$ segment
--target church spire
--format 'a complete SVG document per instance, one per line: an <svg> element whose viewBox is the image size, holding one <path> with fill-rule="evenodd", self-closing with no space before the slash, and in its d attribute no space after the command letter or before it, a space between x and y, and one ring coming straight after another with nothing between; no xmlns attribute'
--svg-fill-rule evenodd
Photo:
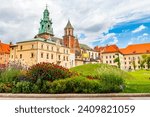
<svg viewBox="0 0 150 117"><path fill-rule="evenodd" d="M46 4L46 8L43 13L43 18L42 18L40 23L39 34L46 33L47 33L53 36L53 30L52 25L52 21L49 17L49 12L47 7L48 7Z"/></svg>
<svg viewBox="0 0 150 117"><path fill-rule="evenodd" d="M68 22L65 28L64 27L65 33L65 35L72 36L74 36L73 32L74 30L73 26L71 24L69 19Z"/></svg>
<svg viewBox="0 0 150 117"><path fill-rule="evenodd" d="M66 29L74 29L70 22L70 20L68 20L68 22L65 28Z"/></svg>

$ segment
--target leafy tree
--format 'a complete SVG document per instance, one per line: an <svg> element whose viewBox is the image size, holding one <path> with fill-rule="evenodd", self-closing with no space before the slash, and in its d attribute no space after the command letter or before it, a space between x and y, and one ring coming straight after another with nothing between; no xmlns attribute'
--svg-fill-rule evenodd
<svg viewBox="0 0 150 117"><path fill-rule="evenodd" d="M140 60L140 68L143 69L145 61L144 60Z"/></svg>
<svg viewBox="0 0 150 117"><path fill-rule="evenodd" d="M121 65L119 55L118 56L118 57L114 59L114 63L117 63L119 69Z"/></svg>
<svg viewBox="0 0 150 117"><path fill-rule="evenodd" d="M146 55L142 55L143 63L147 65L148 69L150 69L150 55L148 55L144 54Z"/></svg>
<svg viewBox="0 0 150 117"><path fill-rule="evenodd" d="M132 62L132 64L135 71L136 68L136 64L134 59Z"/></svg>

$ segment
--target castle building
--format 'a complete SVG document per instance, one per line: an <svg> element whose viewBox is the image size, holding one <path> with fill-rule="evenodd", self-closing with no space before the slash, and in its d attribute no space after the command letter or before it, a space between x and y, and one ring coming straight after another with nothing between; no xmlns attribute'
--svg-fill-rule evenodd
<svg viewBox="0 0 150 117"><path fill-rule="evenodd" d="M52 21L49 17L49 12L47 8L47 6L43 13L43 17L40 23L39 33L32 39L24 41L17 42L15 45L11 45L10 48L10 62L18 62L28 67L41 62L48 62L53 63L69 68L74 66L75 65L75 61L73 57L72 59L70 56L70 48L65 46L64 47L63 40L54 36L53 31L52 25Z"/></svg>
<svg viewBox="0 0 150 117"><path fill-rule="evenodd" d="M115 45L107 45L104 47L99 47L97 46L93 49L95 49L95 51L99 52L100 58L101 63L104 63L115 66L118 66L117 62L113 61L117 58L119 59L120 65L119 67L124 70L129 70L140 69L141 67L141 62L143 58L141 57L144 55L150 55L150 43L146 43L144 44L137 44L129 45L125 48L119 48ZM149 67L145 64L142 66L146 69Z"/></svg>
<svg viewBox="0 0 150 117"><path fill-rule="evenodd" d="M14 63L18 63L23 65L24 66L28 67L41 62L48 62L57 64L67 68L69 68L89 63L103 63L118 67L124 70L136 69L140 69L141 67L142 55L150 55L150 43L129 45L125 48L120 48L119 49L117 45L106 45L105 47L101 47L97 46L93 49L88 46L89 45L81 44L78 42L78 38L74 36L74 29L69 19L68 22L65 28L64 29L64 34L63 38L59 38L55 36L54 35L52 24L52 19L50 19L49 14L50 16L47 6L43 13L43 17L40 22L40 26L38 34L32 39L31 39L24 41L17 42L16 44L11 44L10 47L10 59L9 56L9 45L0 43L0 65L6 65L9 63L7 62ZM143 68L147 69L148 67L145 63ZM119 62L116 62L117 58ZM7 60L9 59L10 61Z"/></svg>
<svg viewBox="0 0 150 117"><path fill-rule="evenodd" d="M0 41L0 68L3 68L8 65L9 61L9 59L10 49L9 44L5 44Z"/></svg>
<svg viewBox="0 0 150 117"><path fill-rule="evenodd" d="M46 8L43 13L43 17L40 23L39 33L32 39L24 41L18 42L14 45L11 45L10 52L10 62L17 62L23 65L30 66L42 62L48 62L53 63L69 68L80 65L92 62L97 62L96 59L98 59L98 52L94 51L93 49L83 48L82 47L83 44L79 44L77 37L74 36L74 29L72 25L71 24L70 19L68 22L65 28L64 29L64 34L63 39L59 38L54 36L52 25L52 19L50 19L49 14L47 7Z"/></svg>

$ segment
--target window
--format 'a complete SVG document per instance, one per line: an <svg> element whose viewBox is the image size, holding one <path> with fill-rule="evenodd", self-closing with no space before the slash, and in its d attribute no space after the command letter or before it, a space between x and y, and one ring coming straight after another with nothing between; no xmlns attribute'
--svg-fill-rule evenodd
<svg viewBox="0 0 150 117"><path fill-rule="evenodd" d="M61 58L61 56L59 54L58 57L59 61Z"/></svg>
<svg viewBox="0 0 150 117"><path fill-rule="evenodd" d="M130 56L129 59L130 61Z"/></svg>
<svg viewBox="0 0 150 117"><path fill-rule="evenodd" d="M32 54L31 52L31 58L35 57L34 56L33 52Z"/></svg>
<svg viewBox="0 0 150 117"><path fill-rule="evenodd" d="M47 59L49 59L49 54L47 52Z"/></svg>
<svg viewBox="0 0 150 117"><path fill-rule="evenodd" d="M47 50L49 50L49 46L47 46Z"/></svg>
<svg viewBox="0 0 150 117"><path fill-rule="evenodd" d="M113 55L113 58L115 58L115 55Z"/></svg>
<svg viewBox="0 0 150 117"><path fill-rule="evenodd" d="M22 54L20 54L20 59L22 59Z"/></svg>
<svg viewBox="0 0 150 117"><path fill-rule="evenodd" d="M65 54L65 50L64 48L64 52Z"/></svg>
<svg viewBox="0 0 150 117"><path fill-rule="evenodd" d="M51 49L53 52L53 47Z"/></svg>
<svg viewBox="0 0 150 117"><path fill-rule="evenodd" d="M22 48L24 47L20 46L20 50L24 49Z"/></svg>
<svg viewBox="0 0 150 117"><path fill-rule="evenodd" d="M59 52L59 48L57 48L57 52Z"/></svg>
<svg viewBox="0 0 150 117"><path fill-rule="evenodd" d="M41 58L43 58L43 53L41 53Z"/></svg>
<svg viewBox="0 0 150 117"><path fill-rule="evenodd" d="M112 61L109 62L112 63Z"/></svg>
<svg viewBox="0 0 150 117"><path fill-rule="evenodd" d="M67 62L68 60L68 55L66 58Z"/></svg>
<svg viewBox="0 0 150 117"><path fill-rule="evenodd" d="M111 58L111 56L108 57Z"/></svg>
<svg viewBox="0 0 150 117"><path fill-rule="evenodd" d="M108 61L105 62L108 64Z"/></svg>
<svg viewBox="0 0 150 117"><path fill-rule="evenodd" d="M126 66L126 61L125 64Z"/></svg>
<svg viewBox="0 0 150 117"><path fill-rule="evenodd" d="M34 45L32 45L32 50L34 47Z"/></svg>
<svg viewBox="0 0 150 117"><path fill-rule="evenodd" d="M124 60L126 60L126 57L124 57Z"/></svg>
<svg viewBox="0 0 150 117"><path fill-rule="evenodd" d="M13 58L13 55L10 57Z"/></svg>
<svg viewBox="0 0 150 117"><path fill-rule="evenodd" d="M108 58L106 55L106 60Z"/></svg>
<svg viewBox="0 0 150 117"><path fill-rule="evenodd" d="M41 49L43 49L43 43L41 46Z"/></svg>
<svg viewBox="0 0 150 117"><path fill-rule="evenodd" d="M65 55L63 58L64 62L65 60Z"/></svg>
<svg viewBox="0 0 150 117"><path fill-rule="evenodd" d="M51 54L51 59L53 59L53 54Z"/></svg>

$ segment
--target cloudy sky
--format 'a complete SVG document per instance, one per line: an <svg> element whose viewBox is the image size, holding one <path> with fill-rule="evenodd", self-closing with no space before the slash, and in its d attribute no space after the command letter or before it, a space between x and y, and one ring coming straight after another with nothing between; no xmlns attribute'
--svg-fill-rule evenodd
<svg viewBox="0 0 150 117"><path fill-rule="evenodd" d="M150 0L0 0L0 40L3 42L8 43L11 41L15 43L19 41L31 39L38 33L39 23L46 5L48 3L48 8L50 12L50 16L53 22L53 27L55 36L62 37L64 32L64 28L69 18L75 30L75 35L78 36L79 42L90 45L92 47L97 46L95 45L103 46L107 44L116 44L120 47L125 47L130 44L141 43L145 43L150 42Z"/></svg>

